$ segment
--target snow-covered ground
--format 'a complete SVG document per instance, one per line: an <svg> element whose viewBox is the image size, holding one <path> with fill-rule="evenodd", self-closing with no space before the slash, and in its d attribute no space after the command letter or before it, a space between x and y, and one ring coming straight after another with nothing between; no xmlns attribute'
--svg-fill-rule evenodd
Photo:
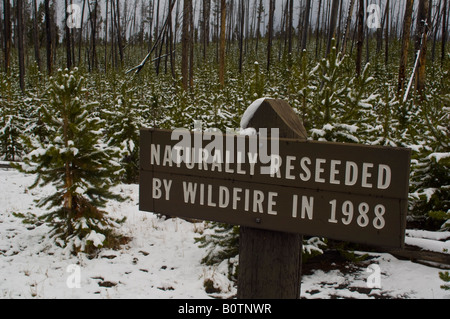
<svg viewBox="0 0 450 319"><path fill-rule="evenodd" d="M44 211L36 207L34 200L52 191L51 187L29 190L35 177L22 174L13 169L0 169L0 298L195 298L199 299L216 297L229 298L235 296L237 290L225 275L225 267L208 267L199 263L205 253L194 241L206 227L204 223L191 223L178 219L164 220L152 214L138 211L138 185L120 185L115 191L126 193L131 199L122 203L111 202L107 210L114 217L128 217L121 231L133 239L119 251L103 250L97 258L90 259L85 255L73 256L64 254L63 249L54 245L46 236L49 231L48 226L24 224L16 215L32 213L40 216ZM372 258L359 266L331 264L327 270L314 270L302 278L302 298L450 298L450 292L439 288L443 283L438 277L439 269L397 259L388 254L372 254ZM221 293L215 295L205 293L204 280L212 280ZM377 275L377 269L380 274L378 282L381 288L368 288L367 283ZM430 238L429 234L410 231L418 237ZM448 241L440 244L445 248L450 246Z"/></svg>

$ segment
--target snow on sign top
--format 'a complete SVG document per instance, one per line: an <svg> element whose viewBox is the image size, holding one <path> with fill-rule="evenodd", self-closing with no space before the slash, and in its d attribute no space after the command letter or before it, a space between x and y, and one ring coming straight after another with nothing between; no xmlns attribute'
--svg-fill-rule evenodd
<svg viewBox="0 0 450 319"><path fill-rule="evenodd" d="M267 99L269 99L268 97L265 97L258 99L251 104L244 113L244 114L241 119L240 125L242 129L244 129L248 128L248 125L250 121L253 117L256 112L263 102Z"/></svg>

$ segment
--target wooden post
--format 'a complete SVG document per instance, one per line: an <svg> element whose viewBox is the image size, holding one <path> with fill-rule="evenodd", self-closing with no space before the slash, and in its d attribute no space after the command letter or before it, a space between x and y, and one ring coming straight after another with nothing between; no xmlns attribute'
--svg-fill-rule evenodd
<svg viewBox="0 0 450 319"><path fill-rule="evenodd" d="M256 229L241 226L240 233L239 267L238 288L238 298L243 299L300 299L301 275L302 235ZM299 117L287 102L280 100L266 99L261 104L252 117L245 128L250 127L255 128L257 131L262 128L279 128L279 138L293 138L306 140L307 134Z"/></svg>

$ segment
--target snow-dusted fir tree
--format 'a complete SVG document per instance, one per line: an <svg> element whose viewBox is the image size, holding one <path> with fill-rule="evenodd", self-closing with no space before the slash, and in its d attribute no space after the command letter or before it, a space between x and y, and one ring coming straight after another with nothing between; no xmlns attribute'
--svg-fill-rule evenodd
<svg viewBox="0 0 450 319"><path fill-rule="evenodd" d="M110 110L103 110L103 116L107 119L108 125L108 130L107 135L110 136L109 145L123 149L123 155L121 162L125 172L123 178L126 183L134 183L138 181L139 165L139 129L144 126L143 114L144 108L137 97L137 88L128 80L118 80L119 84L118 90L112 99L114 103Z"/></svg>
<svg viewBox="0 0 450 319"><path fill-rule="evenodd" d="M450 114L450 94L448 90L450 83L450 73L448 66L442 74L438 74L426 92L425 98L416 103L417 111L412 112L410 129L412 142L415 146L413 155L411 181L412 191L410 195L410 205L414 216L424 216L437 220L443 229L448 229L450 225ZM445 64L450 65L450 55Z"/></svg>
<svg viewBox="0 0 450 319"><path fill-rule="evenodd" d="M23 132L25 128L24 108L24 104L20 102L22 99L17 96L20 94L18 88L14 88L11 76L7 76L0 80L0 158L9 161L16 161L23 155L23 146L20 142L20 136Z"/></svg>
<svg viewBox="0 0 450 319"><path fill-rule="evenodd" d="M107 213L101 210L109 199L122 199L109 190L117 183L121 168L116 160L119 156L118 150L108 146L103 139L103 122L93 111L94 103L83 103L83 79L77 69L70 71L59 70L53 79L48 92L48 104L41 107L42 121L46 127L47 139L23 137L31 152L24 157L24 164L17 167L23 172L36 174L36 182L30 187L52 185L57 189L54 193L38 202L39 207L47 207L50 211L41 218L53 227L50 236L54 238L56 243L74 253L81 251L90 253L101 247L112 247L118 245L120 236L114 230L121 222L109 217Z"/></svg>
<svg viewBox="0 0 450 319"><path fill-rule="evenodd" d="M368 96L367 92L370 84L373 82L373 78L369 75L369 65L366 65L360 76L350 76L347 65L348 57L338 53L333 39L333 46L328 56L319 63L318 75L316 89L314 93L315 100L314 105L310 112L311 114L311 120L314 124L314 128L309 131L312 138L323 141L359 143L361 142L358 136L360 128L367 117L365 114L371 106L372 101L377 97L373 94Z"/></svg>

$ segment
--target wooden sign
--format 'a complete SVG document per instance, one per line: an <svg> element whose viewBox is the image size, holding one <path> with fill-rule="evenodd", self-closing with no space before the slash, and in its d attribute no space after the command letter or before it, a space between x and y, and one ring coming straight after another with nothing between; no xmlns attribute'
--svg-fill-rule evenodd
<svg viewBox="0 0 450 319"><path fill-rule="evenodd" d="M260 132L260 136L241 136L218 133L189 132L184 130L168 131L149 129L141 129L140 210L180 217L214 221L282 232L319 236L334 239L382 246L403 247L406 217L410 160L410 150L402 148L380 147L338 143L328 143L276 138L276 131L267 132L267 138Z"/></svg>

